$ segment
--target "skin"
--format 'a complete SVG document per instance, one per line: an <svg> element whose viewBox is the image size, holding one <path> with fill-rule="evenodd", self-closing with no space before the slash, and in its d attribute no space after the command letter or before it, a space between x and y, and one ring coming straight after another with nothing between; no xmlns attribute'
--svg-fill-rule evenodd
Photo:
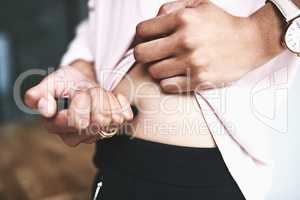
<svg viewBox="0 0 300 200"><path fill-rule="evenodd" d="M159 87L166 93L179 93L197 89L205 89L213 87L219 87L238 79L249 71L254 69L276 55L284 49L281 45L280 40L283 30L283 20L270 3L249 18L241 18L232 16L209 2L199 1L178 1L166 4L161 7L158 17L143 22L137 26L137 33L139 40L146 41L136 46L135 55L138 63L129 74L133 80L148 81L151 77L159 81ZM98 86L96 82L92 63L81 60L78 60L71 64L75 71L76 76L65 76L64 79L77 82L81 80L86 83L78 93L67 88L51 87L46 90L47 85L55 80L59 73L51 74L38 85L28 91L25 97L25 102L29 107L38 109L46 121L46 126L49 131L60 136L67 145L76 146L81 143L92 143L98 140L98 136L80 133L96 121L102 128L113 125L120 125L125 122L133 120L133 125L141 122L148 117L134 119L129 104L137 104L141 103L147 106L162 100L159 98L149 103L142 98L129 101L131 95L127 94L126 81L122 81L114 93L109 93ZM69 110L63 110L56 114L56 109L53 97L61 97L65 89L71 99L71 104ZM177 144L189 146L202 146L198 144L193 145L183 144L182 138L175 142L172 137L157 139L158 142ZM206 146L214 146L208 133ZM187 82L188 71L192 75L191 80ZM178 98L178 95L163 97L173 99ZM187 93L183 104L191 97ZM163 119L168 119L168 115L159 115ZM144 71L149 71L146 76L140 74ZM139 136L151 140L156 138L146 138L146 136ZM41 105L47 105L46 111ZM41 103L43 98L47 103ZM99 104L99 97L101 97L101 104ZM141 135L138 130L136 135ZM151 51L154 47L157 51ZM159 94L164 94L160 90Z"/></svg>
<svg viewBox="0 0 300 200"><path fill-rule="evenodd" d="M47 76L41 83L27 91L25 95L25 103L30 107L39 111L45 120L45 126L50 132L59 135L66 145L73 147L81 143L93 143L100 139L96 132L88 131L88 127L94 124L96 124L98 128L104 129L111 126L118 126L124 122L132 120L133 116L129 103L126 98L121 95L116 95L103 89L96 83L92 63L79 60L71 64L72 67L62 68ZM68 96L71 101L68 110L63 110L57 113L56 112L56 104L55 97L63 97Z"/></svg>
<svg viewBox="0 0 300 200"><path fill-rule="evenodd" d="M177 1L166 4L161 8L157 17L140 23L137 27L137 35L143 42L136 46L134 53L137 61L146 64L149 72L152 77L160 81L161 88L166 92L171 93L179 93L183 92L208 89L225 86L237 80L248 72L260 66L278 54L284 49L281 45L280 38L283 28L283 21L279 18L272 5L269 3L262 9L250 17L245 18L233 16L208 1L202 0L192 1ZM272 34L272 30L277 30Z"/></svg>
<svg viewBox="0 0 300 200"><path fill-rule="evenodd" d="M179 94L167 94L162 91L158 83L150 77L146 70L144 65L140 63L136 63L125 77L114 90L115 93L120 93L130 100L131 104L135 106L139 111L130 124L125 133L133 137L158 143L180 146L202 148L210 148L216 146L203 117L202 111L198 105L194 95L191 93Z"/></svg>

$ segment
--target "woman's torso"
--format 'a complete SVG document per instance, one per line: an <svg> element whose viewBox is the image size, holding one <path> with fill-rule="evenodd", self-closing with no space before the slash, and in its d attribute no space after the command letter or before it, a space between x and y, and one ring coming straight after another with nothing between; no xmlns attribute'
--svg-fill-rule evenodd
<svg viewBox="0 0 300 200"><path fill-rule="evenodd" d="M126 132L128 134L141 139L162 143L181 146L196 147L215 147L214 141L206 125L201 111L193 94L180 94L170 95L163 93L160 89L158 82L154 81L148 74L146 69L147 68L140 64L135 64L129 72L117 86L114 91L116 93L120 93L126 96L138 110L138 113L130 125Z"/></svg>
<svg viewBox="0 0 300 200"><path fill-rule="evenodd" d="M140 107L140 112L133 122L132 126L134 130L129 131L136 136L143 139L165 143L185 146L202 147L213 146L215 145L203 118L202 114L193 95L167 95L162 93L159 88L139 67L135 67L129 74L134 81L132 85L123 80L114 91L128 94L128 90L136 89L135 95L136 99L135 103ZM92 42L91 47L95 53L96 57L96 69L98 81L108 89L111 89L107 82L110 77L103 76L103 70L110 70L114 68L127 50L134 35L137 23L155 16L160 6L169 0L159 0L151 1L135 0L131 1L125 0L112 1L106 0L100 1L94 0L90 0L90 7L92 11L90 15L91 33ZM246 16L258 6L258 2L248 0L239 2L213 0L217 5L221 5L229 11L235 7L244 9L235 9L232 12L240 16Z"/></svg>

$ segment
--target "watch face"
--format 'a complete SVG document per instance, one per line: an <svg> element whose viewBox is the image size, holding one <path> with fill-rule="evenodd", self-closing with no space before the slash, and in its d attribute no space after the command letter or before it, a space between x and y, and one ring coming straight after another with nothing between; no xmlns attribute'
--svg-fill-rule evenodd
<svg viewBox="0 0 300 200"><path fill-rule="evenodd" d="M297 18L292 22L288 28L288 29L285 35L285 42L288 48L292 51L296 53L300 53L300 18Z"/></svg>

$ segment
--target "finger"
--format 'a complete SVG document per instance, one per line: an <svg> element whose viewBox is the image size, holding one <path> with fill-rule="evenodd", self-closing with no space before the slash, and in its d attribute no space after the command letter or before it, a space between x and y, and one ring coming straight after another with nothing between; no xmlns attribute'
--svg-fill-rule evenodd
<svg viewBox="0 0 300 200"><path fill-rule="evenodd" d="M186 0L185 3L186 3L185 7L188 8L194 8L198 6L203 3L207 3L210 1L208 0Z"/></svg>
<svg viewBox="0 0 300 200"><path fill-rule="evenodd" d="M188 77L186 76L178 76L170 78L161 80L160 83L161 88L164 92L174 94L174 93L178 94L187 92L192 91L191 84L191 83Z"/></svg>
<svg viewBox="0 0 300 200"><path fill-rule="evenodd" d="M183 8L194 8L198 6L202 3L204 3L208 1L206 0L179 0L177 1L171 2L163 5L160 9L157 17L144 21L137 25L137 29L136 32L138 37L146 39L149 38L160 37L164 35L167 35L173 32L180 24L181 26L182 20L181 22L183 12L176 12L182 10L182 11L186 10Z"/></svg>
<svg viewBox="0 0 300 200"><path fill-rule="evenodd" d="M51 74L47 77L37 85L26 91L24 99L25 100L25 104L31 108L37 108L39 100L43 97L47 97L49 94L53 96L54 96L53 90L52 92L51 90L51 86L48 90L48 80L51 81L53 75Z"/></svg>
<svg viewBox="0 0 300 200"><path fill-rule="evenodd" d="M74 128L68 126L68 123L67 110L62 110L56 114L54 118L49 118L51 119L45 118L44 121L44 125L48 132L55 134L73 133L77 133L77 130Z"/></svg>
<svg viewBox="0 0 300 200"><path fill-rule="evenodd" d="M170 77L185 75L186 73L186 66L185 62L181 59L177 57L173 57L175 58L171 58L167 59L157 62L152 65L149 66L148 70L151 76L155 79L161 79L172 78Z"/></svg>
<svg viewBox="0 0 300 200"><path fill-rule="evenodd" d="M65 92L72 84L70 83L66 80L66 76L76 76L75 72L72 71L67 68L62 68L50 74L46 77L37 85L28 90L25 95L25 102L29 107L33 108L37 108L39 100L43 97L51 96L54 97L59 97L63 96Z"/></svg>
<svg viewBox="0 0 300 200"><path fill-rule="evenodd" d="M39 112L43 115L43 117L49 118L54 116L56 113L57 109L57 105L54 97L61 97L65 95L65 91L68 91L68 88L71 84L67 82L65 78L67 74L73 76L67 70L63 69L58 69L60 70L54 72L50 74L42 80L39 84L32 88L27 91L25 95L25 103L31 108L35 109L37 108Z"/></svg>
<svg viewBox="0 0 300 200"><path fill-rule="evenodd" d="M136 32L137 36L144 39L151 38L160 37L166 35L168 35L174 31L175 31L178 25L178 21L175 14L174 13L170 13L170 14L158 16L154 18L144 21L137 25Z"/></svg>
<svg viewBox="0 0 300 200"><path fill-rule="evenodd" d="M126 97L125 97L121 94L117 94L116 97L118 100L120 104L122 111L123 116L126 121L130 121L132 120L134 116L129 102Z"/></svg>
<svg viewBox="0 0 300 200"><path fill-rule="evenodd" d="M176 39L174 34L174 36L170 36L165 38L162 38L143 43L140 44L135 47L134 52L135 58L138 62L143 63L147 63L157 61L162 59L167 58L175 54L177 49L178 44L178 40Z"/></svg>
<svg viewBox="0 0 300 200"><path fill-rule="evenodd" d="M63 141L65 144L71 147L75 147L87 140L87 139L91 137L89 136L84 135L80 135L77 133L67 133L63 134L59 135L59 136Z"/></svg>
<svg viewBox="0 0 300 200"><path fill-rule="evenodd" d="M197 84L192 81L192 78L188 76L177 76L171 78L165 79L160 82L160 85L163 91L167 93L176 94L184 93L194 91L208 90L211 89L220 87L207 81L201 81L199 80Z"/></svg>
<svg viewBox="0 0 300 200"><path fill-rule="evenodd" d="M166 3L160 7L158 14L158 16L161 15L170 14L168 13L174 12L183 8L185 8L186 4L187 4L186 1L179 0L175 1Z"/></svg>
<svg viewBox="0 0 300 200"><path fill-rule="evenodd" d="M179 10L185 8L192 8L196 7L201 3L207 2L207 0L179 0L175 1L166 3L160 7L158 15L163 15L178 11Z"/></svg>
<svg viewBox="0 0 300 200"><path fill-rule="evenodd" d="M68 111L68 122L71 127L74 127L79 130L85 129L89 126L90 122L91 102L91 98L89 94L87 92L83 91L79 91L75 93L71 99L71 103L69 108Z"/></svg>
<svg viewBox="0 0 300 200"><path fill-rule="evenodd" d="M111 118L111 112L109 99L106 91L99 87L100 88L94 88L89 90L89 91L91 98L92 104L91 109L92 107L91 114L91 120L93 124L101 127L105 127L110 125L112 119Z"/></svg>
<svg viewBox="0 0 300 200"><path fill-rule="evenodd" d="M108 93L110 105L111 110L112 114L112 124L116 126L120 125L124 122L124 118L122 112L121 105L120 105L118 100L112 93Z"/></svg>
<svg viewBox="0 0 300 200"><path fill-rule="evenodd" d="M49 132L57 135L63 140L65 144L69 146L74 147L78 145L89 138L89 136L84 135L86 134L81 134L74 128L68 126L67 110L62 110L52 119L45 119L45 125L47 129Z"/></svg>
<svg viewBox="0 0 300 200"><path fill-rule="evenodd" d="M60 97L71 96L76 86L78 85L82 87L92 87L93 84L84 77L79 71L72 67L63 67L54 72L50 74L45 78L37 85L26 92L24 99L26 104L31 108L35 109L37 108L40 113L45 117L53 117L56 112L56 104L54 101L54 97ZM76 85L75 83L74 79L76 81Z"/></svg>
<svg viewBox="0 0 300 200"><path fill-rule="evenodd" d="M33 109L38 109L38 113L39 111L41 113L43 117L45 117L49 118L54 116L56 112L57 107L56 102L54 98L54 91L52 83L53 75L51 74L40 83L34 87L28 90L25 94L24 100L26 105Z"/></svg>
<svg viewBox="0 0 300 200"><path fill-rule="evenodd" d="M56 114L57 110L57 105L56 101L52 95L48 95L46 96L41 98L38 102L38 107L37 105L38 111L42 116L46 118L50 118L54 116Z"/></svg>

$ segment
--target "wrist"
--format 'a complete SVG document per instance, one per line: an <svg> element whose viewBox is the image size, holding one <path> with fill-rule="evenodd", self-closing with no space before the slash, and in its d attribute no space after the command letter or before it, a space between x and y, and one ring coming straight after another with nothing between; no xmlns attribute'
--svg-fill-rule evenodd
<svg viewBox="0 0 300 200"><path fill-rule="evenodd" d="M91 62L90 62L83 60L77 60L73 62L69 65L72 67L78 70L79 71L85 76L92 81L96 82L96 77L93 63Z"/></svg>
<svg viewBox="0 0 300 200"><path fill-rule="evenodd" d="M271 58L277 55L286 48L282 45L282 38L284 33L285 27L285 21L283 17L275 7L272 3L266 3L266 5L251 16L249 18L249 22L253 30L251 33L256 40L255 41L259 42L261 50L265 53L265 55Z"/></svg>

